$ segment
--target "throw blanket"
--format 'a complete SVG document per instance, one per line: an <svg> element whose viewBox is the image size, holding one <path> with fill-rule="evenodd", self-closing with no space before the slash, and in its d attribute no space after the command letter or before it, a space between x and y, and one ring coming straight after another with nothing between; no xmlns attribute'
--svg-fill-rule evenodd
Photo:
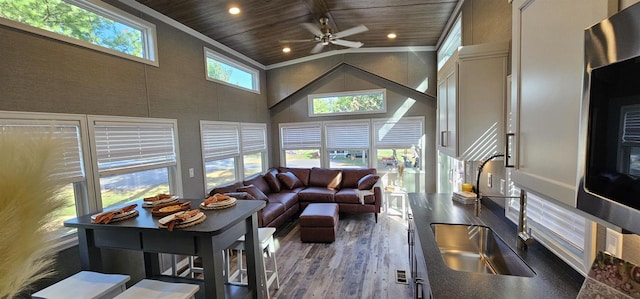
<svg viewBox="0 0 640 299"><path fill-rule="evenodd" d="M377 187L383 188L382 184L381 179L378 179L378 180L370 190L362 190L356 189L356 193L358 197L361 204L364 205L365 203L364 201L366 196L370 195L374 195L374 189Z"/></svg>

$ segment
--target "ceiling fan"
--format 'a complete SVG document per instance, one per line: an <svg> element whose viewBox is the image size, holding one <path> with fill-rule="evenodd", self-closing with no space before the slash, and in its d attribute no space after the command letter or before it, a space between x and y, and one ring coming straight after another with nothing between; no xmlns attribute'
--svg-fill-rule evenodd
<svg viewBox="0 0 640 299"><path fill-rule="evenodd" d="M328 25L329 18L323 16L320 20L320 27L311 23L303 23L302 25L309 31L314 34L314 38L301 40L281 40L280 43L310 42L314 41L319 43L309 52L315 54L320 52L324 46L331 44L354 48L358 48L362 46L363 42L358 42L343 40L341 38L367 31L369 31L367 27L363 25L356 26L339 32L333 33Z"/></svg>

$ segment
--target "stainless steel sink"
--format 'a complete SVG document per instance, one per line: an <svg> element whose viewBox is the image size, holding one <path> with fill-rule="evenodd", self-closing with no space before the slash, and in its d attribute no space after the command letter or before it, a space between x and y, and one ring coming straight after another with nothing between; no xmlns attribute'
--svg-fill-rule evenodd
<svg viewBox="0 0 640 299"><path fill-rule="evenodd" d="M436 242L446 265L451 269L460 271L492 274L497 275L508 275L530 277L535 276L535 272L498 236L489 227L478 225L452 224L431 224Z"/></svg>

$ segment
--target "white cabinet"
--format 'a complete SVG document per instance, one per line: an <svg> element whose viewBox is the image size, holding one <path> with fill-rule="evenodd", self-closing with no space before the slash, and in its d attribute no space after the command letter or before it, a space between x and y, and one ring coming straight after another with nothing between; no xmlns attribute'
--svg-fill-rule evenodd
<svg viewBox="0 0 640 299"><path fill-rule="evenodd" d="M512 97L516 112L516 144L515 148L516 168L512 176L516 184L540 194L571 206L575 206L577 182L579 123L583 75L583 57L584 29L608 16L612 9L608 1L596 0L567 0L559 1L537 0L515 0L512 5L513 28Z"/></svg>
<svg viewBox="0 0 640 299"><path fill-rule="evenodd" d="M437 138L438 150L452 157L467 161L484 159L497 152L503 152L504 133L505 81L507 70L509 43L497 43L467 46L461 47L455 52L438 73L438 133Z"/></svg>

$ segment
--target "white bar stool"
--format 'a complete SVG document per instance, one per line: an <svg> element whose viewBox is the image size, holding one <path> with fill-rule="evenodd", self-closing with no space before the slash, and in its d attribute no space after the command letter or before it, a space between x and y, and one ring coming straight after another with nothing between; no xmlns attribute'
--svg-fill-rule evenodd
<svg viewBox="0 0 640 299"><path fill-rule="evenodd" d="M258 228L258 236L260 247L265 254L272 259L272 270L267 270L264 256L262 256L263 268L266 270L264 274L267 281L267 294L269 298L268 290L274 281L276 282L276 289L279 289L279 282L273 234L277 229L270 227ZM242 271L246 271L246 268L243 268L242 256L245 249L245 239L243 235L233 244L226 250L226 256L228 279L229 283L236 284L248 284L243 281ZM237 250L237 266L238 270L233 273L230 272L230 250ZM239 283L232 281L238 276L240 281Z"/></svg>
<svg viewBox="0 0 640 299"><path fill-rule="evenodd" d="M125 291L114 298L115 299L193 299L198 291L200 286L194 284L180 283L173 283L148 279L143 279Z"/></svg>
<svg viewBox="0 0 640 299"><path fill-rule="evenodd" d="M82 271L33 294L31 298L44 299L88 299L110 299L123 292L126 288L126 282L130 280L130 275L112 274L106 274L88 271Z"/></svg>

